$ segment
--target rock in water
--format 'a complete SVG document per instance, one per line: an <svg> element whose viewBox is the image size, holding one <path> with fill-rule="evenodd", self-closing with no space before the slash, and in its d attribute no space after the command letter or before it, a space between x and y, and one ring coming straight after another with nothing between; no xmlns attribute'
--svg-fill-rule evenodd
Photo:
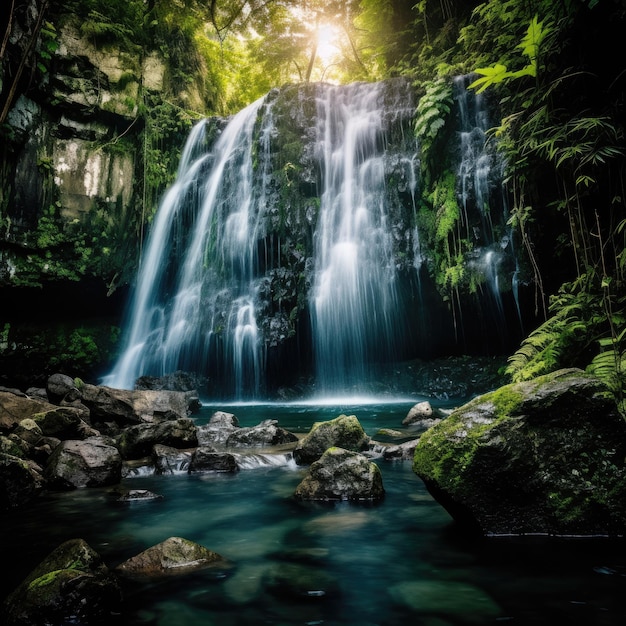
<svg viewBox="0 0 626 626"><path fill-rule="evenodd" d="M380 469L364 455L337 447L333 447L327 450L320 459L312 464L307 475L297 487L294 494L297 499L304 500L381 500L384 496L384 490Z"/></svg>
<svg viewBox="0 0 626 626"><path fill-rule="evenodd" d="M229 567L228 562L220 555L204 547L189 540L179 537L172 537L146 550L122 563L115 568L115 572L125 577L138 580L144 580L157 579L174 575L180 575L210 567Z"/></svg>
<svg viewBox="0 0 626 626"><path fill-rule="evenodd" d="M540 533L562 535L623 535L626 531L626 424L601 381L576 369L569 369L542 376L534 380L508 385L477 398L453 412L449 417L423 434L416 448L413 467L433 495L457 521L470 526L486 535Z"/></svg>
<svg viewBox="0 0 626 626"><path fill-rule="evenodd" d="M361 451L367 449L371 440L364 431L358 419L354 416L341 415L332 420L314 423L309 433L299 441L294 451L294 459L299 466L309 464L320 458L327 449L335 446L354 451Z"/></svg>

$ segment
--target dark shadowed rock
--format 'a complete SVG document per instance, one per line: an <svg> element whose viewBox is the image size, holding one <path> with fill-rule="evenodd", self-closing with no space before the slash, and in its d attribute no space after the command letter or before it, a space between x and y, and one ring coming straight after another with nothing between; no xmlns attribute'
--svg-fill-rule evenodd
<svg viewBox="0 0 626 626"><path fill-rule="evenodd" d="M81 387L81 397L83 404L89 408L93 423L100 421L106 422L114 420L121 426L144 423L150 423L187 417L191 412L189 405L193 401L189 393L176 391L154 390L137 390L133 391L116 389L104 386L97 386L86 384Z"/></svg>
<svg viewBox="0 0 626 626"><path fill-rule="evenodd" d="M104 438L95 438L84 441L67 440L60 443L50 457L44 471L47 486L53 489L66 490L83 487L93 487L113 485L120 482L122 469L122 459L117 449L111 445L109 440Z"/></svg>
<svg viewBox="0 0 626 626"><path fill-rule="evenodd" d="M82 539L73 539L62 544L45 558L7 599L3 606L3 620L0 621L7 626L43 626L67 624L80 624L84 626L114 623L115 617L119 613L122 602L122 594L116 578L111 574L99 555Z"/></svg>
<svg viewBox="0 0 626 626"><path fill-rule="evenodd" d="M142 489L132 489L125 491L117 492L116 497L116 501L122 503L145 502L157 500L162 500L163 496L148 490Z"/></svg>
<svg viewBox="0 0 626 626"><path fill-rule="evenodd" d="M337 447L333 447L327 450L320 459L312 464L308 473L296 489L294 495L297 499L306 500L379 500L384 497L384 491L382 477L379 468L364 455Z"/></svg>
<svg viewBox="0 0 626 626"><path fill-rule="evenodd" d="M173 447L160 444L155 444L152 449L152 460L154 464L156 474L171 474L183 471L188 471L193 454L193 450L181 450Z"/></svg>
<svg viewBox="0 0 626 626"><path fill-rule="evenodd" d="M220 555L198 544L186 539L178 537L171 537L160 543L151 547L117 566L114 571L122 576L137 580L151 580L181 575L207 568L230 569L231 565Z"/></svg>
<svg viewBox="0 0 626 626"><path fill-rule="evenodd" d="M189 473L206 472L235 472L240 469L233 454L226 452L219 452L210 446L203 446L197 448L193 454L189 468Z"/></svg>
<svg viewBox="0 0 626 626"><path fill-rule="evenodd" d="M314 423L308 434L299 441L293 453L295 461L299 465L309 464L320 458L327 449L334 446L354 451L362 451L368 448L370 439L355 416L341 415L332 420Z"/></svg>
<svg viewBox="0 0 626 626"><path fill-rule="evenodd" d="M40 428L44 436L53 437L60 439L85 439L91 437L98 436L100 433L87 424L82 418L81 411L77 408L65 406L66 407L57 407L33 414L32 418Z"/></svg>
<svg viewBox="0 0 626 626"><path fill-rule="evenodd" d="M33 499L41 492L44 482L42 475L42 469L32 461L23 459L13 455L0 452L0 510L6 510L20 506Z"/></svg>
<svg viewBox="0 0 626 626"><path fill-rule="evenodd" d="M81 393L75 380L69 376L59 373L49 376L46 382L46 394L51 403L58 404L63 401L68 402L72 402L81 398Z"/></svg>
<svg viewBox="0 0 626 626"><path fill-rule="evenodd" d="M192 418L181 418L179 419L152 424L139 424L125 428L117 439L117 444L123 459L138 459L150 455L154 445L159 444L180 449L192 448L198 445L197 430Z"/></svg>
<svg viewBox="0 0 626 626"><path fill-rule="evenodd" d="M578 370L560 371L526 382L509 385L479 397L453 412L449 417L422 435L415 451L414 470L423 480L434 497L460 522L485 534L544 533L566 535L624 534L626 530L626 424L601 381Z"/></svg>

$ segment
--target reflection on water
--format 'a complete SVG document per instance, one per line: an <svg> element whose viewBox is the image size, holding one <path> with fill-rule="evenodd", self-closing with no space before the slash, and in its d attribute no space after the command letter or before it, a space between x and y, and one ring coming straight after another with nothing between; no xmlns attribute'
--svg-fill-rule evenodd
<svg viewBox="0 0 626 626"><path fill-rule="evenodd" d="M290 497L306 470L292 465L262 465L230 475L221 474L148 476L125 479L124 488L148 489L163 495L164 499L120 505L106 489L83 489L68 493L46 495L29 506L0 516L0 554L7 593L51 550L68 538L83 537L112 567L140 551L171 536L182 536L218 552L236 565L232 571L198 573L151 586L139 585L125 589L127 611L120 623L124 626L303 624L400 626L406 624L450 625L506 623L528 626L561 624L614 626L626 624L626 559L623 542L528 539L483 541L464 537L411 470L410 462L379 462L387 496L376 506L356 503L327 504L298 502ZM381 427L399 430L410 404L325 407L277 405L228 407L246 427L268 418L278 419L282 427L304 433L314 421L332 418L342 412L356 415L372 437ZM205 424L215 407L205 407L197 420Z"/></svg>

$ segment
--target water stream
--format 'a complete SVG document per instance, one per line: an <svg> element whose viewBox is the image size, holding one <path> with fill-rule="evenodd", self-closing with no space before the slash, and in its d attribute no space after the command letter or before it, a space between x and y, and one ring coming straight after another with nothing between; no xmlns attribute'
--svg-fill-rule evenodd
<svg viewBox="0 0 626 626"><path fill-rule="evenodd" d="M411 470L411 462L375 460L381 469L386 495L378 505L299 503L290 497L306 470L278 459L274 465L250 455L248 467L234 474L148 474L123 480L122 488L149 489L163 496L163 500L118 504L107 489L84 489L48 495L20 509L0 516L0 558L4 566L3 594L14 588L47 553L68 538L83 537L111 567L170 536L183 536L214 550L231 561L234 568L196 574L151 585L125 587L125 610L119 626L290 625L320 624L336 626L422 624L432 626L512 623L518 626L622 626L626 617L626 557L623 544L609 541L551 540L537 537L479 540L464 536ZM202 425L217 408L236 413L242 426L252 426L267 418L278 419L280 425L296 432L306 432L314 421L330 419L340 413L355 414L372 437L383 427L412 435L400 423L416 398L390 403L344 401L323 406L307 404L250 404L205 406L195 418Z"/></svg>

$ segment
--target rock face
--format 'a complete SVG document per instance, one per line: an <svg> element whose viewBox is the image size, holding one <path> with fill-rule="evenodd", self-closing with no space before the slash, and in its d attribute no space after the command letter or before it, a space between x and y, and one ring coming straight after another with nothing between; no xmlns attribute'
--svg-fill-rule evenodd
<svg viewBox="0 0 626 626"><path fill-rule="evenodd" d="M571 369L560 371L526 382L509 385L474 399L422 435L416 448L413 467L436 499L459 521L486 535L540 533L563 535L613 535L626 533L626 424L600 381L579 370Z"/></svg>
<svg viewBox="0 0 626 626"><path fill-rule="evenodd" d="M364 455L337 447L332 447L325 452L320 459L312 464L307 475L297 487L294 494L295 498L301 500L319 500L323 501L340 500L364 500L373 501L382 499L384 495L382 478L379 468Z"/></svg>
<svg viewBox="0 0 626 626"><path fill-rule="evenodd" d="M315 423L308 434L299 441L293 453L294 459L299 466L309 464L320 458L327 449L333 447L339 447L354 451L361 451L368 448L370 439L355 416L340 415L336 418L328 421Z"/></svg>
<svg viewBox="0 0 626 626"><path fill-rule="evenodd" d="M8 597L3 606L3 623L7 626L42 626L50 624L97 624L114 623L122 602L122 594L118 583L96 552L82 540L76 539L63 543L51 553L36 567L16 590Z"/></svg>

